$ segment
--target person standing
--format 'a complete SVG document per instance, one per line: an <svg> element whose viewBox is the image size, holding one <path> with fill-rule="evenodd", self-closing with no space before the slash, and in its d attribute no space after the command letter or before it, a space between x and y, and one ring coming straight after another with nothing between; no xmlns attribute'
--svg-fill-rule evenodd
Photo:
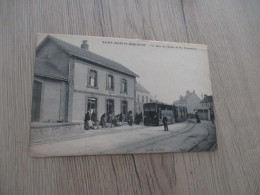
<svg viewBox="0 0 260 195"><path fill-rule="evenodd" d="M116 118L114 112L112 112L111 117L111 127L116 126Z"/></svg>
<svg viewBox="0 0 260 195"><path fill-rule="evenodd" d="M138 113L136 113L135 116L135 124L137 124L138 126L139 122Z"/></svg>
<svg viewBox="0 0 260 195"><path fill-rule="evenodd" d="M100 123L103 129L104 126L105 128L106 126L106 114L105 113L101 116Z"/></svg>
<svg viewBox="0 0 260 195"><path fill-rule="evenodd" d="M131 127L133 123L133 120L132 111L129 111L128 118L128 123Z"/></svg>
<svg viewBox="0 0 260 195"><path fill-rule="evenodd" d="M123 114L121 112L119 116L119 121L122 122L123 122Z"/></svg>
<svg viewBox="0 0 260 195"><path fill-rule="evenodd" d="M211 117L212 124L216 123L215 122L215 117L213 112L211 112L210 119Z"/></svg>
<svg viewBox="0 0 260 195"><path fill-rule="evenodd" d="M196 114L196 119L197 123L200 123L201 122L199 118L198 114Z"/></svg>
<svg viewBox="0 0 260 195"><path fill-rule="evenodd" d="M139 115L139 122L143 122L143 114L142 111Z"/></svg>
<svg viewBox="0 0 260 195"><path fill-rule="evenodd" d="M91 115L91 119L95 124L97 121L97 116L95 112L95 111L94 109Z"/></svg>
<svg viewBox="0 0 260 195"><path fill-rule="evenodd" d="M84 130L88 130L89 128L88 122L90 119L90 113L88 110L86 114L85 113L84 126Z"/></svg>
<svg viewBox="0 0 260 195"><path fill-rule="evenodd" d="M164 131L168 131L168 126L167 121L168 121L167 117L163 114L163 118L162 121L163 119Z"/></svg>

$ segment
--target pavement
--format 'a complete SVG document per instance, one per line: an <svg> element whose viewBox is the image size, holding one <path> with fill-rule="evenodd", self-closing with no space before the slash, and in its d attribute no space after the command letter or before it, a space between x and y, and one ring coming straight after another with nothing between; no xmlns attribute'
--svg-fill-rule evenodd
<svg viewBox="0 0 260 195"><path fill-rule="evenodd" d="M198 124L191 120L185 122L169 125L169 131L163 131L163 126L158 126L154 127L141 125L125 126L84 131L80 134L68 137L57 137L52 139L42 140L34 140L30 147L30 152L31 156L41 157L50 156L62 156L89 155L112 154L152 153L161 152L173 152L196 151L201 151L210 150L216 143L215 126L208 121L203 121Z"/></svg>

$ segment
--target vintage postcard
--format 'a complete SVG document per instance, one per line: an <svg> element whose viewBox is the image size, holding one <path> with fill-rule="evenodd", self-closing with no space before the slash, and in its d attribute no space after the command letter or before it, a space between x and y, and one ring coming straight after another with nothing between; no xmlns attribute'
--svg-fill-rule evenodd
<svg viewBox="0 0 260 195"><path fill-rule="evenodd" d="M88 155L150 153L201 151L209 151L216 150L217 146L214 107L210 77L207 46L192 44L100 37L48 34L37 34L37 40L32 98L30 145L30 155L34 157Z"/></svg>

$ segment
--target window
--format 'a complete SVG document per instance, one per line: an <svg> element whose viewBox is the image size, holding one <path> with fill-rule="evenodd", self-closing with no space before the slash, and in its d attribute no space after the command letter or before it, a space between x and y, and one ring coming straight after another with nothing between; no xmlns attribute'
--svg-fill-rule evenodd
<svg viewBox="0 0 260 195"><path fill-rule="evenodd" d="M121 91L124 93L127 93L127 80L126 79L122 79L122 87Z"/></svg>
<svg viewBox="0 0 260 195"><path fill-rule="evenodd" d="M113 84L114 80L112 75L108 75L107 78L107 89L109 90L113 90L114 88L114 82Z"/></svg>
<svg viewBox="0 0 260 195"><path fill-rule="evenodd" d="M88 85L91 87L97 87L97 72L93 70L90 70L89 73L89 80Z"/></svg>
<svg viewBox="0 0 260 195"><path fill-rule="evenodd" d="M140 100L140 96L138 94L137 98L137 102L141 101Z"/></svg>
<svg viewBox="0 0 260 195"><path fill-rule="evenodd" d="M144 96L142 96L142 102L144 102Z"/></svg>
<svg viewBox="0 0 260 195"><path fill-rule="evenodd" d="M148 104L148 96L146 96L146 101Z"/></svg>

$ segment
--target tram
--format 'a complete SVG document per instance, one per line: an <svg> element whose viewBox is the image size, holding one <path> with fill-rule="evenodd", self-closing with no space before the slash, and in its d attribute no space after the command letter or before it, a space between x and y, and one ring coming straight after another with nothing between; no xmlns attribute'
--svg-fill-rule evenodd
<svg viewBox="0 0 260 195"><path fill-rule="evenodd" d="M176 106L172 105L168 105L163 103L157 103L153 102L151 103L145 103L143 107L144 109L144 125L151 126L158 126L163 125L162 119L164 114L166 116L168 120L168 124L171 124L175 123L176 110Z"/></svg>

